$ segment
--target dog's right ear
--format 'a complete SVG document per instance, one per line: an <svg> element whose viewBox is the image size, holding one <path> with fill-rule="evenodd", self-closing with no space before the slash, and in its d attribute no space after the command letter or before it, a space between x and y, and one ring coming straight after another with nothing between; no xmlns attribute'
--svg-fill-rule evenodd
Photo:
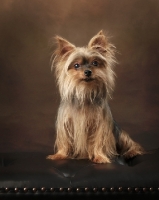
<svg viewBox="0 0 159 200"><path fill-rule="evenodd" d="M108 43L107 39L102 30L99 32L97 32L99 33L95 35L90 41L88 45L88 48L92 48L96 50L100 53L103 54L105 54L107 50L106 51L108 44Z"/></svg>
<svg viewBox="0 0 159 200"><path fill-rule="evenodd" d="M75 49L75 46L63 38L58 36L56 36L55 39L57 44L57 48L55 52L55 54L62 56L67 53L70 52Z"/></svg>

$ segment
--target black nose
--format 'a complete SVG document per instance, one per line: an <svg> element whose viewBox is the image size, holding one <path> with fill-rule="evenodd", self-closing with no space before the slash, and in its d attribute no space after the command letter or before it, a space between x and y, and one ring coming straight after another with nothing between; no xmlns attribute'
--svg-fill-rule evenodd
<svg viewBox="0 0 159 200"><path fill-rule="evenodd" d="M90 77L92 73L92 71L90 70L85 70L84 72L85 76Z"/></svg>

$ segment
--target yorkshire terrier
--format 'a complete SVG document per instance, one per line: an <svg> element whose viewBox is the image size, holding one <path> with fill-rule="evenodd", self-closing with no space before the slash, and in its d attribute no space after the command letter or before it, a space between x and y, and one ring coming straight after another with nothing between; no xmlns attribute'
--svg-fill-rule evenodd
<svg viewBox="0 0 159 200"><path fill-rule="evenodd" d="M56 154L47 156L47 158L52 160L73 158L80 159L89 159L95 163L110 163L116 156L123 156L126 160L135 156L143 154L144 152L143 148L137 143L133 141L125 131L121 130L113 118L108 102L114 87L114 82L115 74L113 69L116 62L115 55L115 46L109 43L108 39L102 31L101 31L91 39L86 47L77 47L61 37L56 36L57 48L54 54L54 58L51 66L55 69L55 73L60 92L61 100L56 123L57 133L55 144L56 150Z"/></svg>

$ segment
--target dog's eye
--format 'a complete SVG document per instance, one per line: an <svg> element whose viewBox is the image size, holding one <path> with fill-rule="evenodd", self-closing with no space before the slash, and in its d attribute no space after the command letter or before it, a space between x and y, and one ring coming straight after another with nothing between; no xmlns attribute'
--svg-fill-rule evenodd
<svg viewBox="0 0 159 200"><path fill-rule="evenodd" d="M99 65L98 61L94 60L92 63L93 66L98 66Z"/></svg>
<svg viewBox="0 0 159 200"><path fill-rule="evenodd" d="M81 65L77 63L75 64L74 65L75 69L78 69L80 66Z"/></svg>

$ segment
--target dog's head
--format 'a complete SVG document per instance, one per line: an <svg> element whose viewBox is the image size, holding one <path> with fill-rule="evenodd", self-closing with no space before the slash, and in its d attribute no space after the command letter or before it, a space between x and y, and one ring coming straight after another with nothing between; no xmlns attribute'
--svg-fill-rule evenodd
<svg viewBox="0 0 159 200"><path fill-rule="evenodd" d="M86 47L77 47L66 40L56 35L57 48L54 53L55 57L53 61L52 66L55 70L61 96L64 99L77 98L83 101L87 98L90 98L92 102L96 97L101 98L105 98L110 95L114 87L114 74L113 67L115 63L114 52L115 47L109 43L107 38L103 33L103 31L101 31L91 39Z"/></svg>

